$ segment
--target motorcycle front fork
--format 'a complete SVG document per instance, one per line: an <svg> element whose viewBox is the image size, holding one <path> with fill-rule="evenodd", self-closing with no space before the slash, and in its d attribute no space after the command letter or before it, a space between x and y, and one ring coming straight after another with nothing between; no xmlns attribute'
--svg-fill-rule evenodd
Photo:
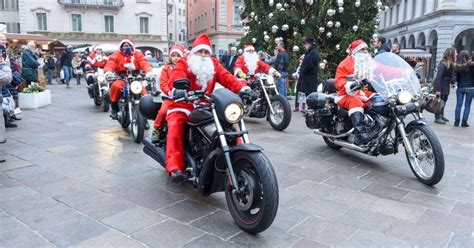
<svg viewBox="0 0 474 248"><path fill-rule="evenodd" d="M275 112L273 108L268 94L265 86L262 79L260 79L260 83L266 100L271 113L273 116L275 113ZM278 96L278 92L275 85L275 91Z"/></svg>
<svg viewBox="0 0 474 248"><path fill-rule="evenodd" d="M396 119L397 127L404 144L404 146L408 153L408 155L410 158L414 158L415 156L415 152L414 154L413 148L408 138L405 130L405 126L403 122L397 117Z"/></svg>

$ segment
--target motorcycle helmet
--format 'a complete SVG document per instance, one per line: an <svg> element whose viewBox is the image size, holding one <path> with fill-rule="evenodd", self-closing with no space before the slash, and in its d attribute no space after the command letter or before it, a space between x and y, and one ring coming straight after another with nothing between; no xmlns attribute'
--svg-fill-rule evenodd
<svg viewBox="0 0 474 248"><path fill-rule="evenodd" d="M309 96L306 97L306 103L309 108L313 109L317 109L325 107L327 95L323 93L316 92L314 92L309 95Z"/></svg>
<svg viewBox="0 0 474 248"><path fill-rule="evenodd" d="M140 99L139 106L139 110L141 115L147 119L153 120L156 119L158 112L161 107L162 103L154 102L153 100L153 96L151 95L145 95Z"/></svg>
<svg viewBox="0 0 474 248"><path fill-rule="evenodd" d="M376 113L384 115L389 113L389 101L387 97L386 96L376 95L377 96L373 96L370 100L370 104L368 110Z"/></svg>

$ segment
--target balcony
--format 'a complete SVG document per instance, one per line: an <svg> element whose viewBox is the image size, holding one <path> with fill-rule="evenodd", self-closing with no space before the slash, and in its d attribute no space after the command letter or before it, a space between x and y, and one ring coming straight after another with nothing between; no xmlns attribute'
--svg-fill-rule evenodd
<svg viewBox="0 0 474 248"><path fill-rule="evenodd" d="M57 2L63 6L65 8L81 8L86 9L90 8L101 9L113 9L117 10L124 6L124 4L123 0L57 0Z"/></svg>

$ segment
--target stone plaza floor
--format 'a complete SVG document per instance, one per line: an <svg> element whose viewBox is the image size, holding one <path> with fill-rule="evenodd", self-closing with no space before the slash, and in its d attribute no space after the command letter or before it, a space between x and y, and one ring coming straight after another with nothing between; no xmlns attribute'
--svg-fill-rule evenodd
<svg viewBox="0 0 474 248"><path fill-rule="evenodd" d="M59 247L72 246L93 247L98 246L115 247L315 247L473 247L474 128L456 128L452 125L455 100L453 93L447 104L447 116L452 121L446 125L435 125L431 114L425 114L429 124L436 132L443 146L446 163L445 176L436 187L427 187L416 180L410 169L403 153L381 157L371 157L344 149L337 151L328 148L320 137L315 135L306 127L301 113L293 113L292 124L283 132L274 131L264 120L247 119L252 142L265 148L264 152L272 162L279 182L280 204L276 220L269 229L259 235L250 235L243 232L235 225L227 209L223 193L214 194L209 197L200 196L190 185L178 185L171 183L163 168L142 152L143 145L134 143L130 135L106 114L94 106L83 85L73 85L71 89L56 85L48 87L52 90L52 105L36 110L23 110L17 129L7 129L8 142L0 147L8 154L6 163L0 163L0 247Z"/></svg>

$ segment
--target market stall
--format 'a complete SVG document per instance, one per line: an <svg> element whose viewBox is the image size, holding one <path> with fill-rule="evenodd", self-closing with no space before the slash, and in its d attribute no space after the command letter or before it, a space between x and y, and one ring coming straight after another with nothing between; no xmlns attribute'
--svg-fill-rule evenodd
<svg viewBox="0 0 474 248"><path fill-rule="evenodd" d="M407 61L414 69L419 78L422 83L425 83L428 77L429 59L431 58L431 54L427 51L420 49L401 49L399 55Z"/></svg>

